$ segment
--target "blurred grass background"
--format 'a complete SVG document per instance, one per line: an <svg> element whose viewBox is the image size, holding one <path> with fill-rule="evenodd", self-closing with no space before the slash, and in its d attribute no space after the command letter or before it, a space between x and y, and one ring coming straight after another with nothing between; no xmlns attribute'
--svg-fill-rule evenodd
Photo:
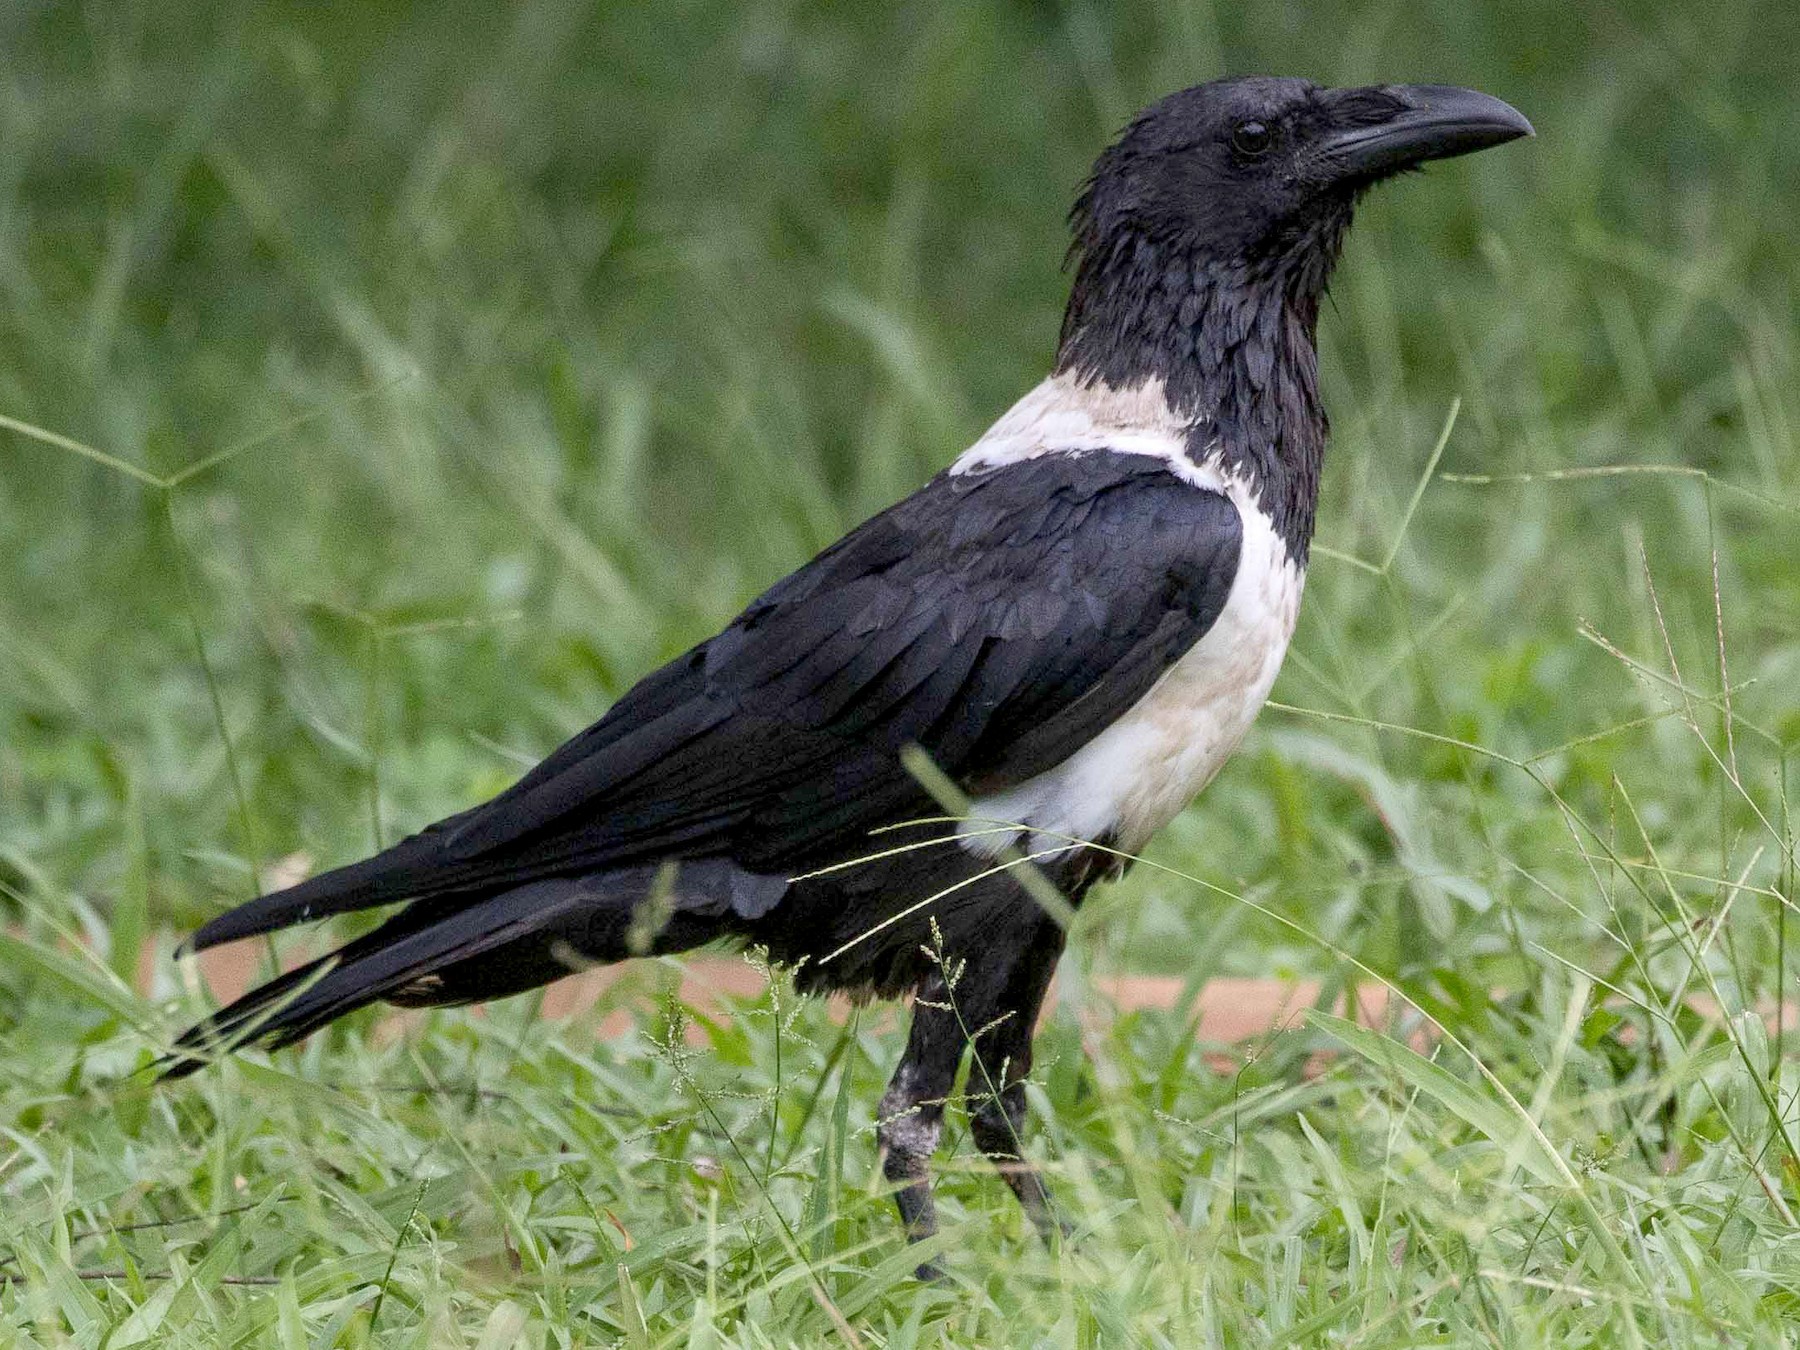
<svg viewBox="0 0 1800 1350"><path fill-rule="evenodd" d="M1094 152L1142 102L1227 71L1471 83L1517 103L1540 137L1382 190L1362 208L1320 335L1335 434L1306 609L1276 702L1239 761L1150 850L1153 862L1089 904L1073 970L1237 973L1392 979L1531 1094L1575 1008L1591 1073L1536 1103L1591 1162L1662 1121L1627 1189L1639 1204L1670 1150L1725 1188L1712 1245L1749 1208L1745 1256L1772 1284L1693 1282L1685 1310L1557 1295L1546 1342L1718 1324L1741 1338L1793 1306L1793 1166L1775 1044L1753 1094L1745 1031L1674 1016L1691 989L1738 1009L1791 994L1785 919L1795 869L1788 780L1800 731L1795 232L1798 11L1773 1L1701 9L1647 4L811 4L55 5L18 0L0 10L0 842L0 916L24 936L1 950L0 1200L19 1230L85 1213L88 1227L226 1206L239 1155L321 1126L289 1072L349 1080L411 1052L541 1077L543 1090L655 1102L705 1073L776 1102L744 1129L808 1139L825 1117L783 1110L765 1025L709 1069L639 1055L635 1087L574 1073L552 1032L434 1017L424 1051L377 1050L354 1029L251 1079L277 1106L257 1124L221 1096L115 1111L107 1085L179 1021L166 935L247 897L282 859L336 864L501 787L650 668L705 636L771 580L944 465L1047 368L1063 298L1064 214ZM1033 1325L1007 1284L1049 1279L1077 1324L1153 1339L1205 1304L1222 1327L1302 1325L1292 1289L1355 1291L1382 1341L1487 1264L1572 1289L1599 1278L1581 1254L1452 1258L1417 1240L1391 1263L1395 1304L1285 1207L1261 1229L1231 1201L1240 1264L1097 1314L1094 1290L1021 1241L957 1337ZM1166 1134L1240 1089L1192 1077L1179 1016L1118 1031L1097 1085L1079 1076L1069 1021L1055 1147L1205 1167ZM718 1271L744 1255L689 1203L681 1241L718 1243L633 1325L622 1286L592 1315L608 1335L753 1337L756 1288L794 1296L794 1335L839 1335L795 1270L720 1301ZM344 1206L391 1167L387 1227L408 1233L409 1166L451 1123L343 1123ZM343 1256L341 1327L304 1291L221 1305L220 1318L293 1317L313 1344L370 1333L364 1268ZM513 1305L489 1290L457 1301L406 1258L423 1291L406 1303L418 1344L463 1343ZM1365 1057L1310 1107L1328 1136L1360 1139L1393 1071ZM142 1004L46 954L75 931L122 972L157 945L163 1002ZM888 1344L951 1315L929 1294L898 1294L902 1260L859 1327ZM1179 1241L1119 1219L1135 1190L1100 1174L1101 1264ZM1262 1060L1282 1137L1304 1147L1281 1076L1321 1041L1313 1034ZM855 1111L870 1111L896 1038L861 1031ZM1587 1004L1599 980L1653 1010L1632 1040ZM73 1338L141 1305L116 1289L94 1314L43 1314ZM309 1219L288 1249L329 1270L341 1235ZM884 1260L896 1238L872 1195L847 1219ZM1419 1197L1421 1230L1462 1214L1449 1183ZM86 1101L99 1133L30 1144ZM971 1223L1013 1224L970 1172ZM1136 1182L1186 1214L1181 1170ZM1400 1124L1359 1174L1388 1184ZM490 1174L526 1145L494 1123ZM534 1309L525 1336L581 1323ZM1272 1188L1304 1167L1268 1156Z"/></svg>

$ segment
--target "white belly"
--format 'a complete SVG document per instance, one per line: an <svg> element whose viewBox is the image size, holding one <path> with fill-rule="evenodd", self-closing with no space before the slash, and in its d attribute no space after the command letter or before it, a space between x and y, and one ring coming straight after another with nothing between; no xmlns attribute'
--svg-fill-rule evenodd
<svg viewBox="0 0 1800 1350"><path fill-rule="evenodd" d="M1060 765L1008 790L975 800L971 815L981 821L1027 827L1036 833L1024 846L1034 852L1106 838L1119 850L1137 851L1197 795L1236 749L1272 689L1295 625L1304 577L1241 482L1221 481L1243 519L1243 547L1237 574L1221 615L1206 633L1127 714ZM971 822L964 843L971 850L987 856L1018 840L1018 831L980 833L986 826Z"/></svg>

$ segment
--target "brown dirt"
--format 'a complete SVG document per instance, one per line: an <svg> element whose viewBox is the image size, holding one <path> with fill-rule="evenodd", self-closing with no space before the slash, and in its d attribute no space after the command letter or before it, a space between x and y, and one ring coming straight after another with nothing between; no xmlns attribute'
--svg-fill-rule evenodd
<svg viewBox="0 0 1800 1350"><path fill-rule="evenodd" d="M563 1021L591 1011L604 999L611 1005L595 1022L595 1034L606 1039L621 1036L656 1005L678 970L680 1000L707 1019L730 1018L733 1003L758 998L767 986L762 974L743 959L714 956L678 962L631 961L578 973L546 989L540 1015ZM1235 1054L1211 1056L1217 1068L1229 1071L1255 1043L1297 1025L1321 995L1318 981L1223 977L1206 982L1187 1006L1198 1042L1237 1049ZM1142 1010L1171 1010L1180 1002L1185 982L1169 976L1126 975L1097 978L1079 1000L1082 1021L1091 1033L1115 1017ZM215 1001L226 1002L246 991L265 971L266 950L260 942L248 940L200 953L182 978L198 978ZM136 983L146 993L173 970L165 943L146 943ZM1379 985L1360 986L1356 1019L1369 1026L1383 1023L1392 999ZM1719 1016L1716 1006L1704 996L1690 996L1688 1004L1708 1019ZM1429 1022L1410 1035L1417 1049L1432 1039ZM1781 1021L1790 1028L1800 1020L1800 1011L1790 1004L1781 1011ZM421 1014L397 1012L390 1020L396 1031ZM850 1005L840 997L829 1000L835 1017L844 1018ZM1059 978L1045 1009L1046 1015L1057 1004L1064 982ZM1773 1030L1777 1011L1772 1004L1757 1008ZM689 1038L704 1042L704 1031L691 1027Z"/></svg>
<svg viewBox="0 0 1800 1350"><path fill-rule="evenodd" d="M1196 1039L1225 1046L1255 1040L1296 1024L1320 995L1318 981L1238 978L1217 978L1204 985L1188 1011L1197 1016ZM589 1011L619 985L623 995L597 1024L597 1034L606 1038L624 1034L669 983L669 962L631 961L575 974L549 987L542 1001L541 1014L561 1021ZM756 999L766 988L763 975L745 960L726 957L698 957L681 963L680 1000L708 1017L729 1016L729 1001ZM1082 1002L1085 1015L1099 1021L1136 1010L1171 1010L1180 998L1184 982L1174 977L1129 975L1097 979ZM212 949L194 959L200 977L215 1000L228 1001L248 989L264 968L264 949L254 941ZM1378 1021L1387 1006L1386 992L1377 988L1365 990L1359 1000L1361 1021ZM150 988L156 954L148 954L139 978L140 988ZM837 1016L845 1015L849 1003L836 997L830 1001ZM1054 986L1045 1013L1055 1006L1061 990Z"/></svg>

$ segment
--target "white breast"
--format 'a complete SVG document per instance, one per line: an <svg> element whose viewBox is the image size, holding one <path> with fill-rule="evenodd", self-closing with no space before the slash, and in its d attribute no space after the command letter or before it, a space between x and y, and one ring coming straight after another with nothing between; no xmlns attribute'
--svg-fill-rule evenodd
<svg viewBox="0 0 1800 1350"><path fill-rule="evenodd" d="M1295 626L1304 578L1246 482L1211 463L1196 465L1186 456L1186 428L1175 428L1160 390L1118 391L1060 388L1054 379L1034 390L958 461L952 472L974 471L1038 454L1110 450L1157 454L1182 478L1226 494L1241 513L1243 540L1238 570L1225 606L1213 626L1127 714L1060 765L1004 792L975 800L971 813L976 821L1003 822L1035 831L1026 847L1033 852L1055 849L1060 842L1105 839L1124 851L1137 851L1208 783L1237 748L1274 684ZM1018 840L1018 833L971 822L964 847L987 856Z"/></svg>

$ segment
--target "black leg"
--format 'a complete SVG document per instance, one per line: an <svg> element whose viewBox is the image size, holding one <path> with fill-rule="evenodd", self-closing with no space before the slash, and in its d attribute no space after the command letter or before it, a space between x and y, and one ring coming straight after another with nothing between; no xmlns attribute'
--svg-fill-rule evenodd
<svg viewBox="0 0 1800 1350"><path fill-rule="evenodd" d="M945 1101L953 1085L962 1046L952 1018L933 1005L943 1002L946 992L941 978L934 977L918 994L907 1047L880 1105L877 1135L882 1152L884 1177L897 1188L893 1194L909 1240L916 1241L936 1233L936 1219L928 1167L940 1139ZM942 1272L930 1262L920 1264L917 1274L924 1281L939 1278Z"/></svg>
<svg viewBox="0 0 1800 1350"><path fill-rule="evenodd" d="M966 1093L975 1104L970 1127L977 1147L994 1161L1032 1220L1046 1235L1054 1225L1049 1196L1039 1173L1021 1160L1019 1136L1025 1109L1023 1081L1030 1068L1032 1032L1064 940L1061 928L1036 908L1021 915L1017 932L991 934L985 961L963 964L952 989L936 974L916 998L907 1048L882 1101L877 1133L883 1152L884 1176L896 1186L895 1199L909 1238L916 1241L937 1231L928 1165L941 1137L943 1110L964 1050L973 1036L976 1050ZM928 1262L919 1268L920 1279L934 1279L941 1273ZM963 958L947 950L944 961L954 972Z"/></svg>
<svg viewBox="0 0 1800 1350"><path fill-rule="evenodd" d="M1022 1131L1026 1113L1024 1081L1031 1070L1034 1029L1065 937L1060 927L1046 917L1032 942L1012 971L1002 1001L1005 1019L984 1029L970 1025L977 1034L966 1096L977 1102L971 1116L971 1133L976 1146L991 1160L1016 1196L1026 1214L1045 1239L1067 1230L1054 1217L1051 1199L1040 1172L1023 1158Z"/></svg>

